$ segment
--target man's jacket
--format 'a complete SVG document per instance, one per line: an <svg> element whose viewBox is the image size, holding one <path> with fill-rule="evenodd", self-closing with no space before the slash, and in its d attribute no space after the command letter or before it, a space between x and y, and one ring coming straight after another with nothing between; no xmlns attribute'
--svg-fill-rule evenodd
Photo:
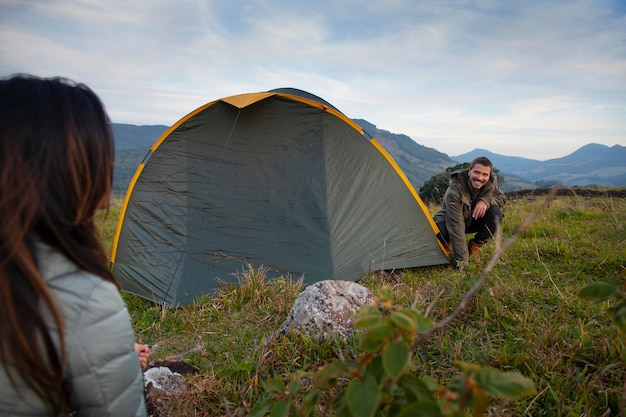
<svg viewBox="0 0 626 417"><path fill-rule="evenodd" d="M470 226L473 220L471 216L472 210L472 198L468 183L469 177L469 169L452 172L450 180L449 186L444 195L442 206L433 218L436 223L445 222L448 231L450 243L453 245L455 259L458 261L467 261L469 258L469 254L466 241L466 231ZM494 205L498 206L502 208L506 201L506 197L499 187L497 181L496 175L492 173L488 182L479 190L476 202L481 201L485 202L489 208Z"/></svg>

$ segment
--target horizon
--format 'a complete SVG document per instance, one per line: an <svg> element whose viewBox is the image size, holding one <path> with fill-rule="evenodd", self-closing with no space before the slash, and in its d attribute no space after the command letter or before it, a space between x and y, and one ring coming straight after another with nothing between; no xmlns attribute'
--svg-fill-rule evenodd
<svg viewBox="0 0 626 417"><path fill-rule="evenodd" d="M475 152L479 150L483 150L487 152L501 157L514 158L520 158L543 162L554 159L559 159L570 155L589 145L598 145L605 146L609 148L612 148L616 146L624 147L626 146L620 144L608 145L592 142L582 145L568 154L553 157L545 159L528 158L520 156L500 154L484 148L475 148L465 152L453 155L444 152L434 147L430 147L440 152L445 154L452 159L456 157ZM171 127L163 124L153 124L141 125L130 123L120 123L111 121L112 124L124 125L142 127L161 126L167 129ZM403 135L407 136L420 145L426 146L416 141L415 139L401 132L388 132L392 134ZM365 121L372 124L378 128L379 127L367 120ZM155 138L155 142L160 138Z"/></svg>

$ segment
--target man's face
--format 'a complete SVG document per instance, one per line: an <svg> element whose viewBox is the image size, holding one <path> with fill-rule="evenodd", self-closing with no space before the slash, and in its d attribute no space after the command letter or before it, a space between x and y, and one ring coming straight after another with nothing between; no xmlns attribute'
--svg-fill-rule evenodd
<svg viewBox="0 0 626 417"><path fill-rule="evenodd" d="M490 177L491 172L491 168L480 164L476 164L469 170L469 184L473 191L476 191L480 189L486 184Z"/></svg>

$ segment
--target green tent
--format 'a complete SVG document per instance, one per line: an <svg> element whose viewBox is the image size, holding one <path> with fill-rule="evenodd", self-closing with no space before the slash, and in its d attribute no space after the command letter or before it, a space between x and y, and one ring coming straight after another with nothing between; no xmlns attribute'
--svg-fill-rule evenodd
<svg viewBox="0 0 626 417"><path fill-rule="evenodd" d="M270 277L291 276L309 283L327 279L355 280L372 271L448 263L445 251L436 238L438 231L423 203L402 171L385 150L356 124L327 102L309 93L294 89L279 89L266 92L237 95L210 102L187 115L170 128L156 141L139 167L129 187L114 242L112 261L114 273L126 291L158 303L175 307L185 305L216 288L219 282L237 282L238 273L251 267L265 267Z"/></svg>

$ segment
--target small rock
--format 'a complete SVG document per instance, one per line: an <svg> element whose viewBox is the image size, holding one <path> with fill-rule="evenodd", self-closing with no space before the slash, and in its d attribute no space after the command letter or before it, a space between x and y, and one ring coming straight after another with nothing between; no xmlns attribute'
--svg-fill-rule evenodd
<svg viewBox="0 0 626 417"><path fill-rule="evenodd" d="M296 300L287 318L279 330L279 334L286 334L290 332L297 332L318 339L326 339L331 338L335 335L343 339L347 339L353 335L354 331L352 323L354 315L359 308L374 301L374 297L370 290L352 281L325 280L307 286Z"/></svg>
<svg viewBox="0 0 626 417"><path fill-rule="evenodd" d="M183 361L166 361L153 361L148 364L148 368L144 373L144 395L149 417L164 417L167 415L162 409L162 404L174 394L179 394L184 392L186 388L179 377L189 374L196 374L200 372L199 369Z"/></svg>
<svg viewBox="0 0 626 417"><path fill-rule="evenodd" d="M144 383L148 388L151 383L154 389L161 391L156 393L158 397L169 396L183 392L184 387L180 380L180 374L174 373L167 367L155 367L149 369L144 372Z"/></svg>

